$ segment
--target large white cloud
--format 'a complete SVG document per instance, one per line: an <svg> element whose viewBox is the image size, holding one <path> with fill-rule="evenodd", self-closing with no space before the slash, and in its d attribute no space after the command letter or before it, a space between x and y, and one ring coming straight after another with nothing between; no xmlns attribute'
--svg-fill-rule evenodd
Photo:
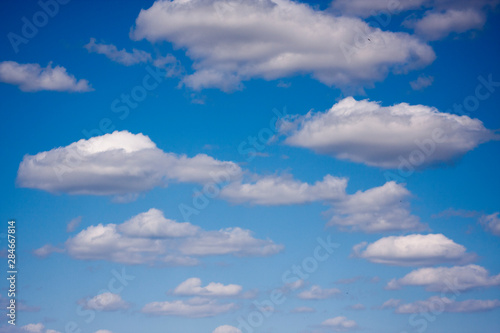
<svg viewBox="0 0 500 333"><path fill-rule="evenodd" d="M176 287L173 291L174 296L175 295L202 296L207 297L221 297L236 296L240 294L242 290L242 286L233 284L225 285L218 283L212 282L207 285L202 287L201 279L197 278L189 278Z"/></svg>
<svg viewBox="0 0 500 333"><path fill-rule="evenodd" d="M355 256L363 258L375 263L404 266L432 265L442 263L461 263L469 261L473 259L474 255L466 253L466 248L441 234L428 234L426 235L416 234L404 236L391 236L382 238L373 243L369 244L365 242L357 245L353 248Z"/></svg>
<svg viewBox="0 0 500 333"><path fill-rule="evenodd" d="M83 92L93 91L93 89L87 80L83 79L78 80L72 75L67 72L66 68L59 66L52 67L52 63L49 63L45 68L35 63L21 64L14 61L4 61L0 63L0 82L2 82L18 86L20 90L27 92L33 92L45 90L50 91Z"/></svg>
<svg viewBox="0 0 500 333"><path fill-rule="evenodd" d="M194 265L199 263L197 257L219 255L252 256L267 256L275 254L281 251L283 247L268 239L265 240L254 238L252 231L239 228L229 228L213 231L207 231L188 223L182 223L165 219L162 212L156 209L152 209L147 212L136 215L124 223L120 224L105 224L91 225L66 241L64 250L73 258L84 260L104 260L129 264L145 264ZM53 252L62 252L63 248L56 251L50 251L42 254L47 255ZM156 229L159 234L153 234Z"/></svg>
<svg viewBox="0 0 500 333"><path fill-rule="evenodd" d="M313 184L304 183L294 179L290 176L286 175L284 176L272 176L260 177L255 183L250 183L234 182L223 188L220 196L232 202L239 203L248 203L258 205L284 205L308 203L313 201L334 200L344 197L348 179L335 177L329 175L325 176L322 181L318 181Z"/></svg>
<svg viewBox="0 0 500 333"><path fill-rule="evenodd" d="M224 313L236 309L236 305L233 303L220 303L215 300L211 300L209 299L196 297L185 301L181 300L172 301L156 302L149 303L144 306L141 311L147 314L162 316L176 316L196 318L205 317L210 317Z"/></svg>
<svg viewBox="0 0 500 333"><path fill-rule="evenodd" d="M130 305L122 299L120 295L109 292L106 292L95 296L89 299L82 300L83 305L86 309L90 309L100 311L114 311L121 310L129 308Z"/></svg>
<svg viewBox="0 0 500 333"><path fill-rule="evenodd" d="M400 304L395 307L395 312L403 314L436 312L448 312L459 313L480 312L489 311L494 309L500 307L500 300L488 300L472 299L461 301L456 301L447 297L431 296L429 299L406 304Z"/></svg>
<svg viewBox="0 0 500 333"><path fill-rule="evenodd" d="M327 225L330 226L337 226L340 230L360 231L372 233L375 232L385 232L403 230L411 230L415 231L424 229L425 225L420 222L418 217L410 214L407 200L411 194L405 187L394 182L388 182L382 186L373 188L365 191L359 191L333 204L335 214L331 219Z"/></svg>
<svg viewBox="0 0 500 333"><path fill-rule="evenodd" d="M82 139L65 147L61 147L33 155L25 155L19 167L17 180L17 184L22 187L41 189L50 192L76 194L107 195L121 195L146 191L158 186L165 186L168 181L206 183L213 181L228 180L241 174L241 168L233 162L220 161L204 154L199 154L193 157L164 152L155 145L148 136L141 134L133 134L127 131L117 131L86 140Z"/></svg>
<svg viewBox="0 0 500 333"><path fill-rule="evenodd" d="M158 0L149 9L141 10L130 36L135 40L146 39L152 42L169 41L177 48L186 49L186 53L194 62L195 72L184 79L184 83L195 89L214 87L229 90L237 88L244 79L261 78L269 80L300 74L310 74L316 79L328 85L344 86L362 83L369 83L383 78L390 69L410 69L427 65L434 60L435 55L430 46L405 33L393 33L374 28L358 18L335 16L326 12L312 9L309 5L289 0L254 0L250 1L232 0L212 0L208 1L192 0Z"/></svg>
<svg viewBox="0 0 500 333"><path fill-rule="evenodd" d="M329 111L316 113L310 112L304 116L291 116L280 124L280 132L286 136L285 143L292 146L308 148L318 153L330 155L341 159L383 168L396 168L401 165L402 160L409 160L415 168L423 168L431 165L455 160L482 143L498 138L495 133L485 128L480 120L441 112L434 108L422 105L411 105L403 103L385 107L376 102L365 100L358 101L351 97L338 101Z"/></svg>
<svg viewBox="0 0 500 333"><path fill-rule="evenodd" d="M392 280L387 284L387 289L397 289L404 285L425 286L427 291L449 292L463 291L478 288L490 287L500 285L500 274L494 276L490 276L488 271L483 267L476 265L469 265L465 266L446 267L426 268L422 268L411 272L402 278Z"/></svg>

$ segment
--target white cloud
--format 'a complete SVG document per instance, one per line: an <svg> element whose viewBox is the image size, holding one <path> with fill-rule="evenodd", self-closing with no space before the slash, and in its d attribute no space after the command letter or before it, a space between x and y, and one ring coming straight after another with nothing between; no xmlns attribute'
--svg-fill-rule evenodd
<svg viewBox="0 0 500 333"><path fill-rule="evenodd" d="M204 298L193 298L186 301L177 300L171 302L167 301L163 302L154 302L146 304L141 311L147 314L162 316L177 316L195 318L215 316L232 310L236 308L235 303L218 303L217 301Z"/></svg>
<svg viewBox="0 0 500 333"><path fill-rule="evenodd" d="M94 333L114 333L112 331L108 330L107 330L102 329L97 331Z"/></svg>
<svg viewBox="0 0 500 333"><path fill-rule="evenodd" d="M140 63L146 63L152 60L151 55L147 52L141 50L133 49L132 52L128 52L124 49L118 50L115 45L102 43L96 43L96 38L91 38L89 43L83 46L88 50L89 53L96 53L104 55L111 60L127 66L129 66Z"/></svg>
<svg viewBox="0 0 500 333"><path fill-rule="evenodd" d="M385 107L376 102L366 100L358 101L350 96L333 105L331 109L325 112L314 113L310 112L304 116L290 116L280 124L280 132L286 135L285 144L311 149L318 153L330 155L340 159L385 168L396 168L401 165L403 159L408 159L417 169L457 159L480 144L499 137L493 132L485 128L480 120L441 112L434 108L422 105L411 105L403 103Z"/></svg>
<svg viewBox="0 0 500 333"><path fill-rule="evenodd" d="M52 67L52 63L48 63L47 67L42 67L38 64L22 64L12 61L4 61L0 63L0 82L2 82L18 86L20 90L27 92L33 92L45 90L48 91L85 92L92 91L93 89L87 80L83 79L78 80L72 75L67 72L66 68L59 66Z"/></svg>
<svg viewBox="0 0 500 333"><path fill-rule="evenodd" d="M412 271L401 279L393 279L387 284L387 289L397 289L405 285L424 286L428 291L447 292L463 291L478 288L490 287L500 285L500 274L494 276L490 276L488 271L483 267L476 265L469 265L465 266L424 268Z"/></svg>
<svg viewBox="0 0 500 333"><path fill-rule="evenodd" d="M333 210L335 214L327 224L329 226L336 226L342 230L370 232L382 232L406 230L407 231L411 230L416 231L426 229L425 225L421 224L418 217L410 214L407 200L411 195L409 191L403 186L391 181L379 187L372 188L363 192L359 191L352 195L346 196L343 200L333 203Z"/></svg>
<svg viewBox="0 0 500 333"><path fill-rule="evenodd" d="M432 265L442 263L460 263L467 262L473 259L474 255L466 253L466 248L441 234L430 234L426 235L416 234L404 236L391 236L382 238L371 244L361 243L353 247L354 255L358 257L364 258L372 262L392 265L405 266Z"/></svg>
<svg viewBox="0 0 500 333"><path fill-rule="evenodd" d="M289 312L294 313L313 313L317 311L314 308L310 307L296 307Z"/></svg>
<svg viewBox="0 0 500 333"><path fill-rule="evenodd" d="M396 12L419 8L424 3L429 1L427 0L412 0L398 1L376 0L334 0L331 5L333 9L343 14L364 17L374 16L383 13Z"/></svg>
<svg viewBox="0 0 500 333"><path fill-rule="evenodd" d="M91 225L66 241L64 250L72 257L81 260L105 260L129 264L150 264L189 265L199 264L197 257L219 255L252 256L267 256L275 254L282 250L284 246L276 244L271 240L263 240L254 238L251 231L239 228L229 228L213 231L206 231L196 226L165 219L162 212L156 209L152 209L147 212L136 215L122 224L105 224ZM43 255L51 254L45 248ZM158 234L154 234L154 230L158 230Z"/></svg>
<svg viewBox="0 0 500 333"><path fill-rule="evenodd" d="M429 299L406 304L401 304L396 307L395 312L403 314L418 313L424 313L432 311L437 312L450 312L457 313L480 312L489 311L494 309L500 307L500 300L481 300L473 299L462 301L456 301L447 297L432 296Z"/></svg>
<svg viewBox="0 0 500 333"><path fill-rule="evenodd" d="M24 330L31 333L43 333L44 327L45 326L41 323L36 323L38 324L28 324L24 326L20 327Z"/></svg>
<svg viewBox="0 0 500 333"><path fill-rule="evenodd" d="M345 195L345 189L347 185L347 179L343 178L334 177L330 175L325 176L322 181L318 181L313 184L304 183L294 179L290 176L286 175L284 176L268 176L259 178L255 183L249 183L233 182L222 189L221 196L232 202L239 203L247 202L256 205L281 205L300 204L323 200L333 200L341 198Z"/></svg>
<svg viewBox="0 0 500 333"><path fill-rule="evenodd" d="M79 217L74 218L68 222L66 229L66 232L72 232L80 225L82 218L82 216L77 216Z"/></svg>
<svg viewBox="0 0 500 333"><path fill-rule="evenodd" d="M223 325L216 328L212 333L243 333L238 328L231 326L227 325Z"/></svg>
<svg viewBox="0 0 500 333"><path fill-rule="evenodd" d="M52 329L48 329L44 332L47 333L62 333L60 332Z"/></svg>
<svg viewBox="0 0 500 333"><path fill-rule="evenodd" d="M122 299L120 295L109 292L105 292L87 300L83 301L85 308L100 311L114 311L121 310L129 308L130 305Z"/></svg>
<svg viewBox="0 0 500 333"><path fill-rule="evenodd" d="M137 215L118 226L118 230L125 235L132 237L159 238L169 238L193 236L201 229L187 222L181 223L165 218L162 211L152 208L148 211Z"/></svg>
<svg viewBox="0 0 500 333"><path fill-rule="evenodd" d="M430 11L425 14L424 17L416 21L408 21L404 24L413 28L417 34L428 40L436 40L441 39L447 36L451 33L462 33L474 29L479 29L483 27L486 21L486 15L481 11L471 8L461 10L451 9L444 12L438 12Z"/></svg>
<svg viewBox="0 0 500 333"><path fill-rule="evenodd" d="M358 304L354 304L349 307L350 309L355 310L362 310L366 309L365 305L364 305L360 303L356 303Z"/></svg>
<svg viewBox="0 0 500 333"><path fill-rule="evenodd" d="M401 305L401 300L397 299L390 299L386 301L380 306L381 309L390 308L396 308L400 303Z"/></svg>
<svg viewBox="0 0 500 333"><path fill-rule="evenodd" d="M65 250L54 246L50 244L47 244L33 251L33 254L39 257L44 258L52 254L53 253L63 253L64 251Z"/></svg>
<svg viewBox="0 0 500 333"><path fill-rule="evenodd" d="M350 330L356 328L357 328L357 323L353 320L349 320L345 317L343 316L340 316L332 318L323 321L321 325L330 329L337 331L341 331Z"/></svg>
<svg viewBox="0 0 500 333"><path fill-rule="evenodd" d="M87 139L82 139L65 147L61 147L33 155L25 155L19 167L17 180L17 184L22 187L33 188L59 193L99 195L121 195L146 191L158 186L166 186L168 181L189 182L201 183L226 181L241 174L241 168L233 162L220 161L204 154L199 154L191 158L184 155L179 155L164 152L155 145L148 136L141 134L133 134L127 131L116 131L112 133Z"/></svg>
<svg viewBox="0 0 500 333"><path fill-rule="evenodd" d="M422 74L415 80L410 82L410 85L413 90L422 90L427 87L431 85L432 85L433 81L434 81L434 77Z"/></svg>
<svg viewBox="0 0 500 333"><path fill-rule="evenodd" d="M210 297L223 297L236 296L240 294L243 288L239 285L232 284L226 285L219 283L212 282L202 288L201 283L202 285L201 279L197 278L189 278L174 289L173 294L176 295L201 296Z"/></svg>
<svg viewBox="0 0 500 333"><path fill-rule="evenodd" d="M335 288L327 289L323 289L319 286L317 285L313 285L310 289L302 291L302 292L297 295L301 299L313 300L326 299L330 298L341 293L340 289Z"/></svg>
<svg viewBox="0 0 500 333"><path fill-rule="evenodd" d="M436 58L432 48L406 33L394 33L371 27L360 19L331 15L327 12L312 9L309 5L288 0L258 1L215 0L211 1L176 0L172 1L156 1L150 9L140 11L130 38L137 40L146 39L151 42L170 41L176 48L187 49L186 53L194 62L193 67L195 72L184 79L184 83L194 89L216 87L227 91L239 88L242 81L257 78L272 80L299 74L309 74L314 78L328 85L346 86L369 83L383 78L389 70L411 69L428 65ZM368 45L368 37L373 42Z"/></svg>
<svg viewBox="0 0 500 333"><path fill-rule="evenodd" d="M484 228L488 231L497 236L500 236L500 221L499 212L495 212L495 213L488 215L484 215L479 218L479 221Z"/></svg>

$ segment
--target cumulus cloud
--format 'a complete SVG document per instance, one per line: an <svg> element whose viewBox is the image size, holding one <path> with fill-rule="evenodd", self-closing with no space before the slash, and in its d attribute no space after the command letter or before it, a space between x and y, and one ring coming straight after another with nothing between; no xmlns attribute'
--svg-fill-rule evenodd
<svg viewBox="0 0 500 333"><path fill-rule="evenodd" d="M479 218L479 221L482 226L488 231L497 236L500 236L500 221L499 212L495 212L495 213L488 215L484 215Z"/></svg>
<svg viewBox="0 0 500 333"><path fill-rule="evenodd" d="M94 137L87 140L82 139L65 147L60 147L33 155L25 155L19 167L17 179L17 184L22 187L39 189L54 193L84 194L93 195L122 195L146 191L158 186L165 186L169 181L202 183L227 181L242 174L239 166L232 162L220 161L204 154L199 154L193 157L163 152L149 137L142 134L133 134L127 131L116 131L110 134Z"/></svg>
<svg viewBox="0 0 500 333"><path fill-rule="evenodd" d="M143 307L141 311L146 314L161 316L175 316L195 318L206 317L210 317L231 311L231 310L236 309L236 305L233 303L220 303L215 300L212 300L204 298L193 298L185 301L179 300L168 302L170 301L148 303Z"/></svg>
<svg viewBox="0 0 500 333"><path fill-rule="evenodd" d="M361 243L353 247L354 256L367 259L372 262L391 265L406 266L432 265L442 263L461 263L470 261L474 259L474 255L467 253L465 247L456 243L442 234L429 234L427 235L415 234L404 236L391 236L382 238L371 244Z"/></svg>
<svg viewBox="0 0 500 333"><path fill-rule="evenodd" d="M243 288L239 285L232 284L226 285L219 283L212 282L202 288L201 283L202 285L201 279L197 278L189 278L174 289L173 294L176 295L199 296L210 297L223 297L236 296L240 294Z"/></svg>
<svg viewBox="0 0 500 333"><path fill-rule="evenodd" d="M417 34L428 40L436 40L441 39L447 36L451 33L462 33L474 29L479 29L483 27L486 21L486 15L481 11L471 8L460 10L452 9L441 12L430 11L425 14L423 18L416 20L407 21L405 25L414 29Z"/></svg>
<svg viewBox="0 0 500 333"><path fill-rule="evenodd" d="M84 79L77 80L74 75L68 74L66 68L59 66L52 67L50 62L45 68L35 63L21 64L14 61L4 61L0 63L0 82L18 86L20 90L27 92L46 91L75 92L87 92L93 90L88 81Z"/></svg>
<svg viewBox="0 0 500 333"><path fill-rule="evenodd" d="M440 292L447 292L464 291L472 289L490 287L500 285L500 274L494 276L490 276L488 271L483 267L476 265L469 265L465 266L444 267L428 268L422 268L411 272L402 278L398 279L394 279L389 282L386 289L398 289L402 286L410 285L419 286L424 286L427 291Z"/></svg>
<svg viewBox="0 0 500 333"><path fill-rule="evenodd" d="M299 74L307 74L327 85L345 86L370 83L381 79L391 70L411 69L428 65L436 58L431 47L406 33L393 33L369 26L365 21L356 18L331 15L327 12L313 9L309 5L288 0L259 1L217 0L208 1L184 0L162 1L158 0L149 9L141 10L130 36L135 40L147 39L151 42L169 41L177 48L186 49L186 53L193 61L194 73L184 78L184 83L194 89L216 87L227 91L240 88L242 81L257 78L272 80ZM367 38L374 42L368 45Z"/></svg>
<svg viewBox="0 0 500 333"><path fill-rule="evenodd" d="M197 257L219 255L252 256L267 256L275 254L281 251L283 247L268 239L264 240L254 238L252 231L239 228L229 228L212 231L207 231L188 223L181 223L166 219L161 211L153 208L146 212L138 214L122 224L105 224L91 225L66 241L64 249L71 257L82 260L104 260L128 264L144 264L195 265L199 263ZM218 285L210 285L210 289L218 287Z"/></svg>
<svg viewBox="0 0 500 333"><path fill-rule="evenodd" d="M84 308L89 309L100 311L114 311L127 309L130 305L122 299L120 295L109 292L105 292L86 300L82 300Z"/></svg>
<svg viewBox="0 0 500 333"><path fill-rule="evenodd" d="M370 232L382 232L406 230L406 231L413 230L413 231L422 230L427 227L420 222L418 217L410 214L409 209L409 204L407 200L411 195L410 193L404 186L391 181L382 186L373 188L365 191L359 191L352 195L347 196L343 199L333 203L333 210L335 214L328 223L327 226L336 226L342 230Z"/></svg>
<svg viewBox="0 0 500 333"><path fill-rule="evenodd" d="M112 44L96 43L96 38L91 38L89 43L83 46L85 47L89 53L96 53L104 55L111 60L127 66L129 66L140 63L146 63L152 60L151 55L147 52L141 50L133 49L132 52L129 52L124 49L118 50L116 46Z"/></svg>
<svg viewBox="0 0 500 333"><path fill-rule="evenodd" d="M310 112L304 116L291 116L281 122L279 132L286 136L285 143L292 146L308 148L318 153L330 155L336 158L383 168L396 168L401 165L403 160L409 160L417 169L457 159L480 144L499 137L495 133L485 128L480 120L441 112L434 108L422 105L411 105L403 103L385 107L376 102L366 100L358 101L351 97L338 101L329 111L316 113Z"/></svg>
<svg viewBox="0 0 500 333"><path fill-rule="evenodd" d="M334 288L328 289L324 289L317 285L313 285L310 289L302 291L302 292L297 295L301 299L314 300L327 299L332 297L341 293L340 289Z"/></svg>
<svg viewBox="0 0 500 333"><path fill-rule="evenodd" d="M482 312L489 311L494 309L500 307L500 300L481 300L473 299L462 301L456 301L447 297L431 296L429 299L406 304L401 304L396 306L395 311L397 313L403 314L420 313L425 313L433 311L459 313Z"/></svg>
<svg viewBox="0 0 500 333"><path fill-rule="evenodd" d="M43 333L44 328L45 328L43 324L42 323L38 323L36 324L28 324L24 326L21 327L21 329L31 333Z"/></svg>
<svg viewBox="0 0 500 333"><path fill-rule="evenodd" d="M212 333L243 333L238 328L228 325L224 325L216 328Z"/></svg>
<svg viewBox="0 0 500 333"><path fill-rule="evenodd" d="M313 184L304 183L294 179L290 176L286 175L284 176L272 176L260 177L256 182L252 183L233 182L222 189L220 196L232 202L239 203L248 203L256 205L280 205L301 204L315 201L332 200L342 198L345 194L345 189L347 185L347 179L343 178L334 177L330 175L325 176L322 181L318 181Z"/></svg>
<svg viewBox="0 0 500 333"><path fill-rule="evenodd" d="M343 316L340 316L332 318L323 321L321 325L335 331L340 331L351 330L357 328L357 323L353 320L349 320L345 317Z"/></svg>

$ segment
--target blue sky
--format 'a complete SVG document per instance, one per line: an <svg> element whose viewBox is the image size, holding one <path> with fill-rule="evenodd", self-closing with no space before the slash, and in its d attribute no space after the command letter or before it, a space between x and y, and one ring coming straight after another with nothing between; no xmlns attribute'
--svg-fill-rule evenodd
<svg viewBox="0 0 500 333"><path fill-rule="evenodd" d="M500 268L497 255L500 235L498 158L500 79L498 32L500 28L497 1L345 1L321 2L209 0L117 1L44 0L1 3L0 75L2 163L0 211L6 234L9 219L17 220L17 326L1 321L0 332L90 332L94 333L169 332L245 333L250 332L499 332ZM7 307L7 283L2 286L0 305ZM7 241L2 237L2 257L7 262Z"/></svg>

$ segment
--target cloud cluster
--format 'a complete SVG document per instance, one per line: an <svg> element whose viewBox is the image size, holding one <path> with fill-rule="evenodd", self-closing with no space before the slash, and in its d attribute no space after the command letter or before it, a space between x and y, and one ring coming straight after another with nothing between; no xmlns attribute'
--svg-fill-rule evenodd
<svg viewBox="0 0 500 333"><path fill-rule="evenodd" d="M447 297L433 296L428 299L406 304L401 304L400 300L393 300L392 304L395 308L395 313L406 314L436 312L467 313L474 312L483 312L492 310L496 308L500 307L500 300L484 300L472 299L461 301L456 301Z"/></svg>
<svg viewBox="0 0 500 333"><path fill-rule="evenodd" d="M238 177L241 173L240 167L232 162L220 161L204 154L199 154L193 157L164 152L155 145L148 136L141 134L133 134L127 131L116 131L110 134L94 137L87 140L82 139L65 147L60 147L33 155L25 155L19 167L17 181L19 187L34 188L56 193L103 195L119 195L143 192L158 186L166 186L169 181L203 183L229 180L233 177Z"/></svg>
<svg viewBox="0 0 500 333"><path fill-rule="evenodd" d="M35 63L21 64L14 61L4 61L0 63L0 82L2 82L18 86L20 90L27 92L48 91L73 92L84 92L93 91L93 89L87 80L83 79L77 80L74 75L68 74L66 68L59 66L52 67L50 62L45 68Z"/></svg>
<svg viewBox="0 0 500 333"><path fill-rule="evenodd" d="M286 136L285 143L292 146L308 148L318 153L330 155L341 159L383 168L396 168L401 164L403 159L409 159L415 167L422 168L457 159L480 144L497 138L495 133L485 128L480 120L441 112L434 108L422 105L411 105L403 103L385 107L376 102L365 100L358 101L350 96L333 105L329 111L316 113L310 112L304 116L291 116L280 124L280 133Z"/></svg>
<svg viewBox="0 0 500 333"><path fill-rule="evenodd" d="M219 255L252 256L266 256L276 254L282 250L284 246L276 244L269 239L263 240L254 238L251 231L239 228L229 228L216 231L206 231L189 223L181 223L166 219L161 211L153 208L148 211L137 215L122 224L101 224L89 226L65 242L65 250L71 257L82 260L104 260L129 264L149 264L194 265L198 263L197 257ZM219 286L213 284L210 288Z"/></svg>
<svg viewBox="0 0 500 333"><path fill-rule="evenodd" d="M148 303L142 308L141 312L146 314L160 316L177 316L194 318L209 317L215 316L224 313L228 312L237 308L236 304L232 303L220 303L215 300L204 298L195 297L185 301L181 300Z"/></svg>
<svg viewBox="0 0 500 333"><path fill-rule="evenodd" d="M287 77L297 74L308 74L326 85L346 86L370 83L381 79L391 70L411 69L428 65L436 57L430 46L405 33L395 33L372 27L361 19L350 17L335 16L325 11L315 10L306 4L288 0L243 1L235 0L188 1L182 0L165 1L158 0L149 9L141 10L130 36L135 40L147 39L151 42L169 41L177 48L185 49L187 56L193 60L194 73L184 78L184 83L194 89L214 87L229 91L240 87L242 81L257 77L269 80ZM377 42L366 46L367 38Z"/></svg>
<svg viewBox="0 0 500 333"><path fill-rule="evenodd" d="M271 176L261 177L254 183L233 182L222 189L221 196L232 202L239 203L248 203L258 205L280 205L301 204L316 201L326 201L337 200L345 196L345 189L347 185L347 179L343 178L334 177L330 175L325 176L322 181L318 181L313 184L303 183L292 178L293 177L287 175L283 176Z"/></svg>
<svg viewBox="0 0 500 333"><path fill-rule="evenodd" d="M404 186L391 181L382 186L373 188L365 191L359 191L352 195L348 195L344 199L333 203L335 215L328 222L327 226L337 226L340 230L357 231L361 231L370 233L377 232L387 232L405 230L411 230L416 231L425 229L427 227L420 222L418 217L410 214L407 199L412 195Z"/></svg>
<svg viewBox="0 0 500 333"><path fill-rule="evenodd" d="M201 279L197 278L189 278L174 289L173 292L174 295L191 296L216 297L223 297L238 296L242 290L242 286L233 284L225 285L219 283L212 282L202 288L201 283L202 285Z"/></svg>
<svg viewBox="0 0 500 333"><path fill-rule="evenodd" d="M483 267L476 265L469 265L465 266L443 267L430 268L432 267L418 269L411 272L402 278L398 279L394 279L389 282L386 289L398 289L403 286L411 285L416 286L424 286L427 291L438 292L447 292L464 291L472 289L489 287L500 285L500 274L494 276L490 276L488 271Z"/></svg>
<svg viewBox="0 0 500 333"><path fill-rule="evenodd" d="M336 331L340 331L351 330L357 328L357 324L354 320L350 320L343 316L339 316L337 317L331 318L326 320L321 323L321 326L326 327L329 329Z"/></svg>
<svg viewBox="0 0 500 333"><path fill-rule="evenodd" d="M419 234L413 234L405 236L391 236L382 238L371 244L364 242L353 247L353 255L357 257L363 258L375 263L402 266L420 266L433 265L443 263L464 263L472 260L475 256L466 252L466 248L441 234L429 234L425 235Z"/></svg>

